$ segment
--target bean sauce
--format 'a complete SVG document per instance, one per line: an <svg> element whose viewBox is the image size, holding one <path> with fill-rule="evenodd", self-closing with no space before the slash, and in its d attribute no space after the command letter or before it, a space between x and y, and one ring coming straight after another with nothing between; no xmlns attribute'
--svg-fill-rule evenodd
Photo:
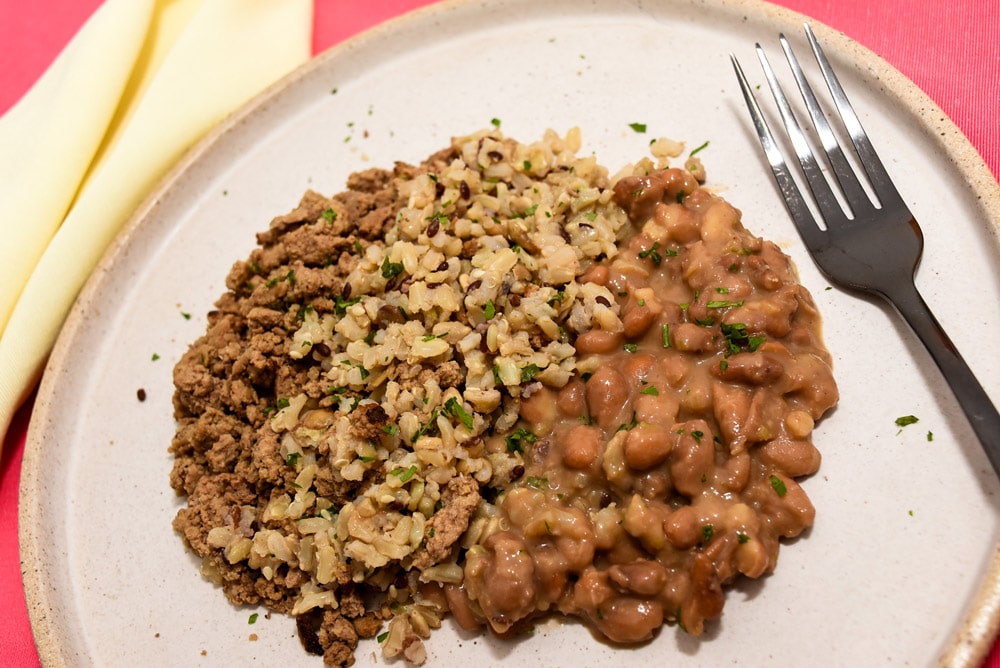
<svg viewBox="0 0 1000 668"><path fill-rule="evenodd" d="M828 353L822 344L819 315L810 294L797 283L793 265L774 243L757 238L742 227L739 210L701 187L685 169L669 169L649 175L624 177L615 185L615 199L629 214L637 232L621 244L617 257L588 269L585 276L616 294L623 327L617 331L594 330L581 334L574 342L583 368L595 369L560 388L541 388L522 401L518 426L531 434L517 484L498 499L499 528L468 550L464 584L466 611L501 634L541 613L576 615L613 642L634 643L650 639L664 623L675 623L690 635L702 634L706 622L722 614L725 585L741 575L757 579L775 568L780 539L797 536L813 523L814 508L796 479L816 472L821 458L810 438L815 424L839 399ZM486 445L495 452L508 446L497 436Z"/></svg>

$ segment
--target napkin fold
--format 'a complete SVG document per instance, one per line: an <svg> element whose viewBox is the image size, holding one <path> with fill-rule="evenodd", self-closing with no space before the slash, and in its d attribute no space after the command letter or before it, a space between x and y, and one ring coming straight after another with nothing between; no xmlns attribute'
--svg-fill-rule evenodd
<svg viewBox="0 0 1000 668"><path fill-rule="evenodd" d="M6 237L0 250L0 434L5 433L15 411L33 389L62 324L79 291L119 229L161 177L203 134L257 93L306 60L310 56L313 0L107 0L93 15L34 86L0 121L0 217Z"/></svg>

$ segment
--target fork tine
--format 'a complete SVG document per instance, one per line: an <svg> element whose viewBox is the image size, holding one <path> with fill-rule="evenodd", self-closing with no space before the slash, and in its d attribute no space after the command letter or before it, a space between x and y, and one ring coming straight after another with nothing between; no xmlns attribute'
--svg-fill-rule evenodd
<svg viewBox="0 0 1000 668"><path fill-rule="evenodd" d="M870 141L841 84L810 26L807 22L804 26L811 47L841 117L876 194L883 208L889 205L903 205L901 198Z"/></svg>
<svg viewBox="0 0 1000 668"><path fill-rule="evenodd" d="M730 55L745 100L748 107L762 146L784 201L799 232L808 247L816 247L821 244L823 234L818 226L786 164L780 149L777 145L755 97L748 83L742 68L734 54Z"/></svg>
<svg viewBox="0 0 1000 668"><path fill-rule="evenodd" d="M787 133L790 139L814 199L828 227L846 220L846 216L821 169L792 110L787 98L762 47L757 43L756 51L777 106Z"/></svg>
<svg viewBox="0 0 1000 668"><path fill-rule="evenodd" d="M854 170L847 161L842 148L831 127L785 35L781 33L779 40L810 116L838 182L854 215L857 216L864 203L871 201L863 189Z"/></svg>

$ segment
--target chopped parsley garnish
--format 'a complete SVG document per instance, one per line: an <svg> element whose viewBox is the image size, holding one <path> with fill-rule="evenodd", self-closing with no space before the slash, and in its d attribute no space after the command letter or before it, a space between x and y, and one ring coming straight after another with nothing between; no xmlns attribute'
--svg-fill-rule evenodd
<svg viewBox="0 0 1000 668"><path fill-rule="evenodd" d="M395 263L390 261L388 256L385 256L381 268L381 275L387 279L391 279L399 275L404 269L403 263Z"/></svg>
<svg viewBox="0 0 1000 668"><path fill-rule="evenodd" d="M386 631L377 636L377 642L380 643L384 642L387 638L390 632Z"/></svg>
<svg viewBox="0 0 1000 668"><path fill-rule="evenodd" d="M303 454L299 452L291 452L286 457L286 464L291 467L295 466Z"/></svg>
<svg viewBox="0 0 1000 668"><path fill-rule="evenodd" d="M658 389L654 386L650 386L641 390L640 394L646 395L657 396L659 395Z"/></svg>
<svg viewBox="0 0 1000 668"><path fill-rule="evenodd" d="M721 329L726 341L726 356L740 352L744 347L751 352L755 352L766 340L766 337L758 336L748 336L746 324L741 323L733 323L731 324L722 324Z"/></svg>
<svg viewBox="0 0 1000 668"><path fill-rule="evenodd" d="M693 156L699 152L707 148L710 142L706 141L696 148L692 150L689 154L689 156Z"/></svg>
<svg viewBox="0 0 1000 668"><path fill-rule="evenodd" d="M190 320L192 316L191 315L190 313L186 312L181 312L181 316L186 320Z"/></svg>
<svg viewBox="0 0 1000 668"><path fill-rule="evenodd" d="M389 474L398 476L401 482L407 482L414 476L417 471L417 465L411 465L407 470L400 467L393 469Z"/></svg>
<svg viewBox="0 0 1000 668"><path fill-rule="evenodd" d="M624 430L628 431L638 426L639 422L635 411L633 411L631 421L626 424L624 423L620 425L616 431L616 433Z"/></svg>
<svg viewBox="0 0 1000 668"><path fill-rule="evenodd" d="M772 487L779 497L784 497L787 493L787 488L785 484L781 479L776 476L772 474L769 478Z"/></svg>
<svg viewBox="0 0 1000 668"><path fill-rule="evenodd" d="M343 297L337 297L334 310L337 315L344 315L349 307L361 302L361 297L359 296L345 300Z"/></svg>
<svg viewBox="0 0 1000 668"><path fill-rule="evenodd" d="M277 400L276 405L280 408L285 408L289 406L290 404L289 400L286 398L282 397Z"/></svg>
<svg viewBox="0 0 1000 668"><path fill-rule="evenodd" d="M718 300L712 300L707 302L706 307L709 308L719 308L738 307L743 306L744 302L743 300L736 301Z"/></svg>
<svg viewBox="0 0 1000 668"><path fill-rule="evenodd" d="M499 129L501 126L501 120L497 118L492 118L490 122L494 126Z"/></svg>
<svg viewBox="0 0 1000 668"><path fill-rule="evenodd" d="M153 353L151 357L151 361L156 361L160 359L160 355L156 353Z"/></svg>
<svg viewBox="0 0 1000 668"><path fill-rule="evenodd" d="M531 487L537 489L541 489L548 486L548 479L544 477L537 477L529 476L526 480L526 484Z"/></svg>
<svg viewBox="0 0 1000 668"><path fill-rule="evenodd" d="M633 353L637 352L638 348L638 344L632 343L627 343L623 345L626 352Z"/></svg>
<svg viewBox="0 0 1000 668"><path fill-rule="evenodd" d="M249 625L255 624L259 616L259 614L258 613L254 613L249 616L248 623Z"/></svg>
<svg viewBox="0 0 1000 668"><path fill-rule="evenodd" d="M474 421L473 417L461 404L456 397L452 397L445 402L444 408L446 412L453 417L457 417L460 421L467 429L472 430L474 425Z"/></svg>
<svg viewBox="0 0 1000 668"><path fill-rule="evenodd" d="M710 542L714 534L714 528L712 524L706 524L702 526L702 542L706 543Z"/></svg>
<svg viewBox="0 0 1000 668"><path fill-rule="evenodd" d="M492 319L496 314L496 309L495 305L491 299L486 304L484 308L484 317L488 320Z"/></svg>
<svg viewBox="0 0 1000 668"><path fill-rule="evenodd" d="M701 439L704 435L703 431L697 430L696 430L691 432L692 437L694 438L696 442L700 444L701 440Z"/></svg>
<svg viewBox="0 0 1000 668"><path fill-rule="evenodd" d="M911 415L907 415L896 418L895 423L897 426L902 427L917 423L920 420L915 416Z"/></svg>
<svg viewBox="0 0 1000 668"><path fill-rule="evenodd" d="M524 160L523 163L523 168L526 172L531 170L532 164L529 160Z"/></svg>
<svg viewBox="0 0 1000 668"><path fill-rule="evenodd" d="M523 427L520 427L506 436L505 439L508 452L515 453L524 454L524 444L530 445L537 441L537 436Z"/></svg>
<svg viewBox="0 0 1000 668"><path fill-rule="evenodd" d="M748 542L750 538L746 533L738 532L737 537L739 544L744 544Z"/></svg>
<svg viewBox="0 0 1000 668"><path fill-rule="evenodd" d="M329 223L333 223L337 218L337 214L332 208L328 208L322 212L321 217Z"/></svg>
<svg viewBox="0 0 1000 668"><path fill-rule="evenodd" d="M709 317L705 318L696 318L695 321L698 325L706 327L711 327L715 321L715 317Z"/></svg>
<svg viewBox="0 0 1000 668"><path fill-rule="evenodd" d="M385 425L384 425L382 429L383 433L390 435L397 435L399 432L399 428L394 424L390 423Z"/></svg>
<svg viewBox="0 0 1000 668"><path fill-rule="evenodd" d="M651 248L638 253L638 257L641 259L649 258L656 266L660 265L662 261L662 257L658 251L659 246L659 242L654 242Z"/></svg>
<svg viewBox="0 0 1000 668"><path fill-rule="evenodd" d="M669 324L663 324L661 330L661 340L663 348L670 348L671 346L670 339Z"/></svg>
<svg viewBox="0 0 1000 668"><path fill-rule="evenodd" d="M934 440L934 436L932 431L928 431L927 434L927 441L930 442Z"/></svg>
<svg viewBox="0 0 1000 668"><path fill-rule="evenodd" d="M643 123L630 123L629 126L634 132L639 133L645 133L647 129L647 125Z"/></svg>
<svg viewBox="0 0 1000 668"><path fill-rule="evenodd" d="M535 364L533 363L526 366L521 369L521 383L529 382L540 372L540 368Z"/></svg>

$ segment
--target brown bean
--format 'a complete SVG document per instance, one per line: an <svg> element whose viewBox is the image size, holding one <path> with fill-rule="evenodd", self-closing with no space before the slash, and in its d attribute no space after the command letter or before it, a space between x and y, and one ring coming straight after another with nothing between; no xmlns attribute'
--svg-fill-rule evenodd
<svg viewBox="0 0 1000 668"><path fill-rule="evenodd" d="M658 601L642 598L621 596L614 598L605 606L599 609L600 614L597 620L597 626L611 641L623 643L635 643L650 639L655 631L663 625L663 607Z"/></svg>
<svg viewBox="0 0 1000 668"><path fill-rule="evenodd" d="M657 466L667 459L673 446L671 435L661 426L643 423L629 431L624 447L624 455L626 464L632 469L638 471L646 470Z"/></svg>
<svg viewBox="0 0 1000 668"><path fill-rule="evenodd" d="M640 352L628 355L624 363L622 371L627 380L631 383L633 387L638 388L645 386L645 380L654 366L655 358L651 355Z"/></svg>
<svg viewBox="0 0 1000 668"><path fill-rule="evenodd" d="M479 621L476 616L471 607L467 596L463 588L454 584L445 584L443 589L448 608L461 628L467 631L477 630L481 628Z"/></svg>
<svg viewBox="0 0 1000 668"><path fill-rule="evenodd" d="M676 549L688 549L696 545L701 535L701 524L698 515L691 506L682 506L675 510L664 520L663 527L668 540Z"/></svg>
<svg viewBox="0 0 1000 668"><path fill-rule="evenodd" d="M601 330L590 330L579 335L576 340L575 347L578 355L610 353L621 348L623 344L623 338L621 333Z"/></svg>
<svg viewBox="0 0 1000 668"><path fill-rule="evenodd" d="M540 387L532 392L529 397L521 400L519 412L521 417L529 424L529 430L539 436L549 432L557 416L556 393L547 387Z"/></svg>
<svg viewBox="0 0 1000 668"><path fill-rule="evenodd" d="M683 205L675 202L657 204L654 213L654 220L667 231L669 240L684 244L699 239L699 219L696 213Z"/></svg>
<svg viewBox="0 0 1000 668"><path fill-rule="evenodd" d="M715 333L711 329L692 323L680 323L670 328L673 345L677 350L688 352L704 352L713 348Z"/></svg>
<svg viewBox="0 0 1000 668"><path fill-rule="evenodd" d="M620 424L619 416L622 412L629 396L629 391L627 383L621 373L608 364L600 367L586 383L586 398L591 417L595 419L600 426L605 429Z"/></svg>
<svg viewBox="0 0 1000 668"><path fill-rule="evenodd" d="M556 403L563 415L573 418L578 418L586 412L585 386L582 380L577 377L573 377L558 393Z"/></svg>
<svg viewBox="0 0 1000 668"><path fill-rule="evenodd" d="M562 447L562 456L564 464L571 469L585 469L591 466L599 454L602 438L602 433L599 429L586 425L577 425L571 429L563 440Z"/></svg>
<svg viewBox="0 0 1000 668"><path fill-rule="evenodd" d="M654 560L642 560L626 564L614 564L608 570L609 579L624 590L630 592L645 596L654 596L661 592L666 582L666 572L663 566Z"/></svg>
<svg viewBox="0 0 1000 668"><path fill-rule="evenodd" d="M625 313L622 319L624 330L624 334L627 339L634 340L643 336L648 330L654 321L655 317L648 305L634 307Z"/></svg>
<svg viewBox="0 0 1000 668"><path fill-rule="evenodd" d="M592 283L604 286L607 283L610 273L607 266L599 264L593 264L579 277L579 283Z"/></svg>
<svg viewBox="0 0 1000 668"><path fill-rule="evenodd" d="M789 476L796 477L810 475L818 470L821 460L821 456L819 452L811 442L804 440L796 440L783 437L779 437L762 445L755 450L757 458L763 463Z"/></svg>
<svg viewBox="0 0 1000 668"><path fill-rule="evenodd" d="M678 414L679 402L676 397L669 393L658 389L658 395L646 394L640 394L635 401L636 416L639 421L657 425L669 429L674 423ZM650 387L656 387L665 390L666 386L662 384L654 385L651 382Z"/></svg>
<svg viewBox="0 0 1000 668"><path fill-rule="evenodd" d="M707 424L702 420L694 420L683 424L683 430L671 453L670 471L676 489L684 495L694 496L701 492L711 476L714 465L714 446L712 434Z"/></svg>

